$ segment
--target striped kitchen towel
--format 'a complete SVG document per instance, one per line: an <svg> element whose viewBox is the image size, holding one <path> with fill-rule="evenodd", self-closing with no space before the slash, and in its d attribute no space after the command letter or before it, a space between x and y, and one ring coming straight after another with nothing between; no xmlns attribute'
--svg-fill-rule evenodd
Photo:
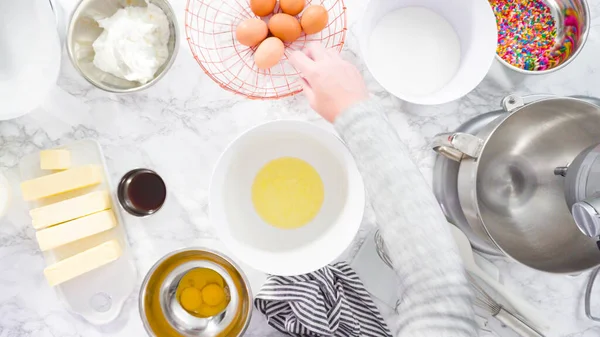
<svg viewBox="0 0 600 337"><path fill-rule="evenodd" d="M296 276L269 276L266 282L256 297L254 303L257 309L266 316L268 324L281 332L294 336L299 336L381 337L391 336L390 331L380 313L355 272L346 262L339 262L308 274Z"/></svg>

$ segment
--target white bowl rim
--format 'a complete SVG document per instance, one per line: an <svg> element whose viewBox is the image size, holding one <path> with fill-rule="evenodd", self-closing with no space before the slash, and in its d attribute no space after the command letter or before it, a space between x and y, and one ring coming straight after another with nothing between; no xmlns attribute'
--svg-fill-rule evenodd
<svg viewBox="0 0 600 337"><path fill-rule="evenodd" d="M353 242L363 220L366 197L364 183L353 156L342 140L333 132L325 128L306 121L285 119L280 119L259 124L243 132L230 142L219 157L212 173L208 195L209 203L209 220L219 238L225 245L232 255L248 266L268 274L287 276L306 274L322 268L336 260ZM221 224L212 206L216 200L217 194L214 184L215 177L219 171L223 172L223 158L239 140L258 129L275 124L294 123L304 128L311 128L317 130L327 136L331 136L342 145L343 156L351 159L347 163L347 167L349 179L357 176L355 190L361 191L356 196L356 206L360 205L359 209L354 209L353 221L345 223L345 230L335 244L330 246L332 249L308 256L304 253L300 254L292 261L284 263L274 264L268 261L258 261L242 253L239 241L222 228Z"/></svg>

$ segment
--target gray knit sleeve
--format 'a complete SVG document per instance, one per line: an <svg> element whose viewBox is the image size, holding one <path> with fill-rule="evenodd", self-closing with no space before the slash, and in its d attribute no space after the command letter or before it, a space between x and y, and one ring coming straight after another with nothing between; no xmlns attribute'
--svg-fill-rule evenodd
<svg viewBox="0 0 600 337"><path fill-rule="evenodd" d="M390 328L396 331L396 336L424 336L431 337L478 336L472 304L472 296L459 255L446 221L429 186L409 156L406 148L387 119L382 107L372 99L352 106L336 119L335 126L355 158L362 175L382 234L401 285L398 291L400 302L396 324Z"/></svg>

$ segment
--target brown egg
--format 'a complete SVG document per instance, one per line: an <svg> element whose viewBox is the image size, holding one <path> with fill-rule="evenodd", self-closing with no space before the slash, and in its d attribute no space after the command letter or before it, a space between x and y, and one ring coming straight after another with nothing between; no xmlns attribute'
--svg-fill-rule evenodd
<svg viewBox="0 0 600 337"><path fill-rule="evenodd" d="M302 33L302 29L298 20L298 19L290 15L282 13L278 13L271 17L268 24L269 29L272 34L280 39L285 42L292 42L298 39Z"/></svg>
<svg viewBox="0 0 600 337"><path fill-rule="evenodd" d="M262 42L256 50L254 56L255 63L259 69L268 69L274 66L280 61L284 54L285 49L282 41L275 37L269 37Z"/></svg>
<svg viewBox="0 0 600 337"><path fill-rule="evenodd" d="M316 5L312 5L307 7L302 16L300 21L302 28L307 35L317 33L323 30L327 26L328 22L328 13L326 9L322 6Z"/></svg>
<svg viewBox="0 0 600 337"><path fill-rule="evenodd" d="M251 47L256 45L263 41L267 37L268 33L268 28L266 23L260 19L256 18L250 18L245 20L237 26L236 31L236 37L239 42L243 45Z"/></svg>
<svg viewBox="0 0 600 337"><path fill-rule="evenodd" d="M283 12L290 15L294 16L299 14L304 9L305 5L305 0L280 0L280 7Z"/></svg>
<svg viewBox="0 0 600 337"><path fill-rule="evenodd" d="M250 0L250 5L251 9L254 13L255 14L259 16L267 16L273 13L276 3L277 0Z"/></svg>

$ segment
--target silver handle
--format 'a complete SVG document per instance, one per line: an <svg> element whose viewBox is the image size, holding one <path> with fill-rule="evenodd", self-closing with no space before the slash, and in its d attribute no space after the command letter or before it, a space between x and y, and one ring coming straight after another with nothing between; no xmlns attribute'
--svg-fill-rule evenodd
<svg viewBox="0 0 600 337"><path fill-rule="evenodd" d="M544 99L550 98L557 97L556 95L548 94L536 94L521 96L515 94L511 94L503 98L501 105L503 109L507 112L512 112L517 109L525 105Z"/></svg>
<svg viewBox="0 0 600 337"><path fill-rule="evenodd" d="M523 320L503 308L501 308L499 312L495 317L500 321L522 337L543 337L545 336Z"/></svg>
<svg viewBox="0 0 600 337"><path fill-rule="evenodd" d="M474 275L483 281L500 296L504 298L509 305L523 317L544 331L548 331L549 324L546 320L540 313L538 309L534 307L528 302L518 296L510 289L503 285L480 269L469 269L469 274L470 278ZM467 268L469 268L467 264Z"/></svg>
<svg viewBox="0 0 600 337"><path fill-rule="evenodd" d="M600 317L596 317L592 315L591 308L591 293L595 282L599 272L600 272L600 268L596 268L591 274L586 288L585 297L585 310L586 316L590 319L594 321L600 322Z"/></svg>
<svg viewBox="0 0 600 337"><path fill-rule="evenodd" d="M446 157L452 160L460 162L464 157L477 158L480 154L484 142L479 138L473 135L459 132L454 133L444 133L436 135L433 140L432 145L433 150Z"/></svg>

